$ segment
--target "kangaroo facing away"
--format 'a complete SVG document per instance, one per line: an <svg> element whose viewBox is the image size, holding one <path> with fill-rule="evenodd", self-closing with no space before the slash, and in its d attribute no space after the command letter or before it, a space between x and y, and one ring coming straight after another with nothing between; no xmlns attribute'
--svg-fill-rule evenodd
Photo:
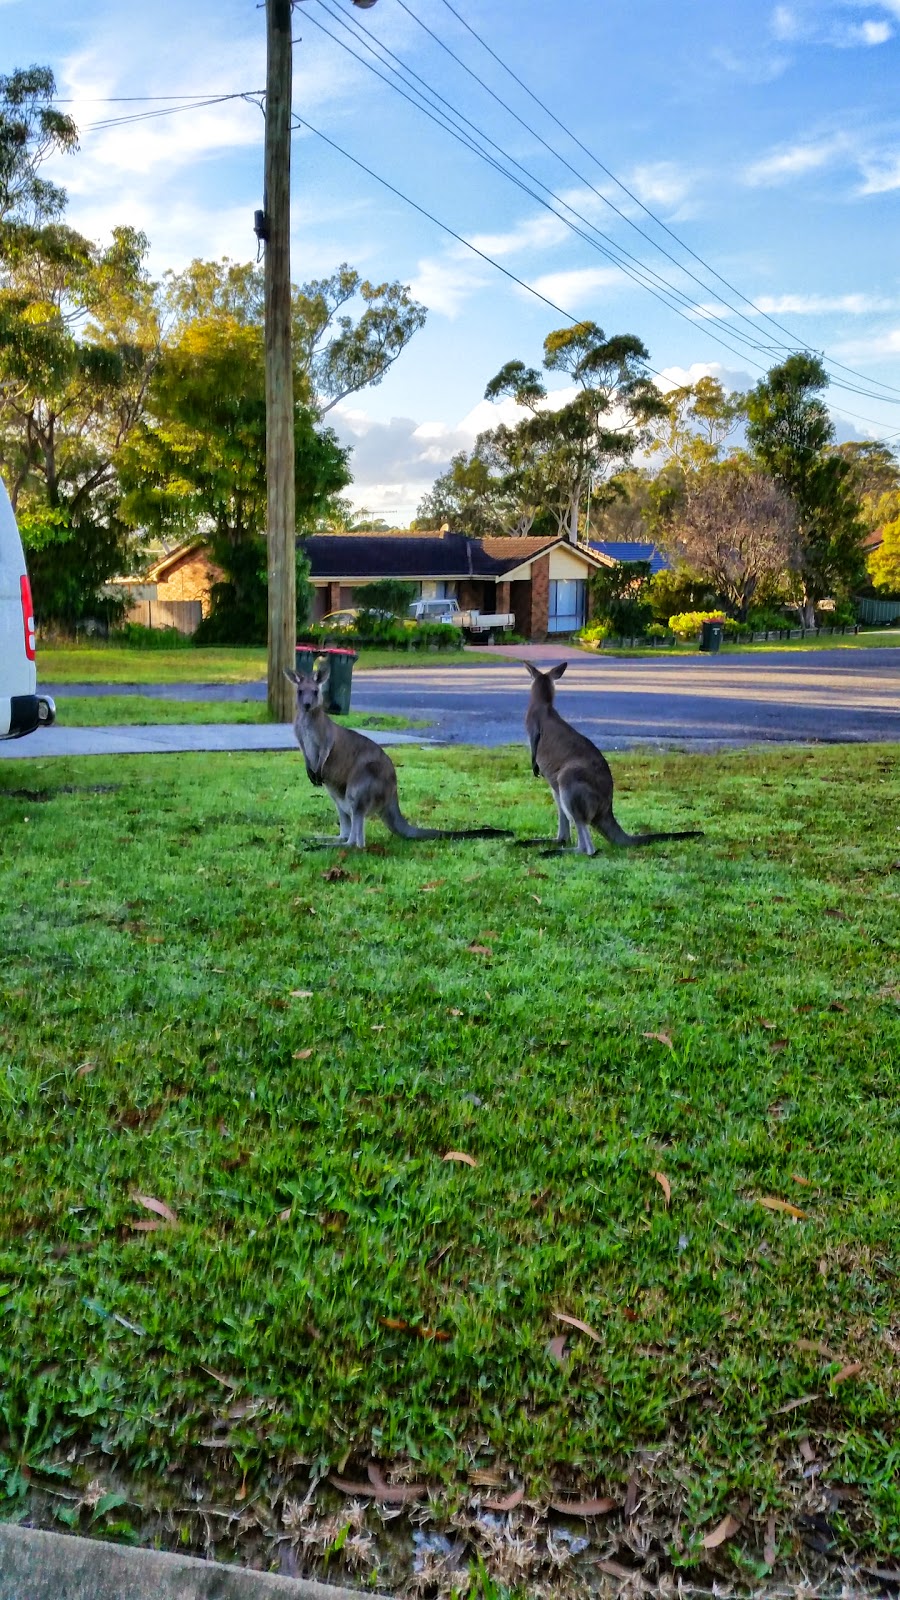
<svg viewBox="0 0 900 1600"><path fill-rule="evenodd" d="M527 661L524 663L533 680L525 724L529 738L534 776L543 776L550 785L558 810L557 848L561 850L569 846L573 824L577 832L577 851L592 857L596 852L590 829L596 826L611 844L622 846L641 846L652 842L702 837L700 830L629 835L621 827L613 815L613 777L607 761L596 745L562 718L554 707L555 683L567 669L565 661L543 673ZM549 840L525 840L522 844L548 844Z"/></svg>
<svg viewBox="0 0 900 1600"><path fill-rule="evenodd" d="M307 775L314 786L325 786L338 811L339 837L326 843L364 849L366 818L376 814L391 832L402 838L419 840L438 839L486 838L508 836L509 830L490 827L455 830L417 828L402 815L398 799L396 769L381 746L358 732L334 723L324 709L323 699L329 676L327 667L306 675L287 670L284 675L294 684L296 693L294 731L305 758Z"/></svg>

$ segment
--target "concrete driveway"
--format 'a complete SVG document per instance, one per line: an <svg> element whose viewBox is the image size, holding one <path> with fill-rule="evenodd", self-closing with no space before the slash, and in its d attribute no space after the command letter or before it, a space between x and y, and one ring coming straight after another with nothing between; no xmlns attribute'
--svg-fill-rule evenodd
<svg viewBox="0 0 900 1600"><path fill-rule="evenodd" d="M900 741L900 649L789 651L760 654L623 659L589 656L566 647L541 646L516 650L517 659L491 666L458 664L354 674L353 710L387 712L429 721L425 736L448 742L493 745L522 740L529 679L520 657L534 655L543 668L553 660L568 659L567 671L559 686L559 711L603 747L614 748L638 742L687 743L698 748L766 741ZM265 698L264 684L206 685L142 686L46 686L62 705L67 695L134 692L174 699L240 700ZM255 729L252 738L265 741L264 730ZM229 730L235 739L243 730Z"/></svg>

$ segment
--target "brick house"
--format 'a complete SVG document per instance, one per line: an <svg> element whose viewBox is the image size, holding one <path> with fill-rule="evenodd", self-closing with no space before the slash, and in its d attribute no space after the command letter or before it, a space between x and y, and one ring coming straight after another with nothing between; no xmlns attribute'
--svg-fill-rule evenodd
<svg viewBox="0 0 900 1600"><path fill-rule="evenodd" d="M588 579L600 566L612 564L610 557L562 538L501 536L477 539L445 530L440 532L332 534L312 535L304 541L314 595L312 620L358 603L358 591L377 579L392 578L412 583L424 598L456 598L461 608L515 614L515 631L532 641L577 630L588 617ZM126 618L153 627L174 627L190 634L209 611L209 588L224 576L211 562L203 539L194 539L161 557L141 579L117 581L116 590L125 593L130 603Z"/></svg>
<svg viewBox="0 0 900 1600"><path fill-rule="evenodd" d="M210 609L210 587L226 575L210 560L205 542L201 539L194 539L179 546L157 560L142 578L117 580L110 588L123 595L128 604L124 620L155 628L174 627L185 633L193 633Z"/></svg>
<svg viewBox="0 0 900 1600"><path fill-rule="evenodd" d="M501 536L476 539L448 531L423 533L314 535L305 540L304 549L310 564L310 579L315 593L313 620L358 602L358 593L367 583L388 577L415 584L422 598L456 598L462 609L477 608L487 613L512 612L515 616L515 631L532 640L577 630L588 617L588 577L601 566L611 564L609 558L562 538Z"/></svg>

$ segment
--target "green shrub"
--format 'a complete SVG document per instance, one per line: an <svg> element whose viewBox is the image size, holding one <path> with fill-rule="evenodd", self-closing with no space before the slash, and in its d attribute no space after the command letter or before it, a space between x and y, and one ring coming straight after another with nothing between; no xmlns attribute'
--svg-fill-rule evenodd
<svg viewBox="0 0 900 1600"><path fill-rule="evenodd" d="M333 645L356 649L375 647L411 651L424 649L434 646L440 649L461 649L463 642L461 630L449 624L402 622L361 612L354 628L332 629L316 625L304 628L301 642L313 645Z"/></svg>
<svg viewBox="0 0 900 1600"><path fill-rule="evenodd" d="M715 604L716 597L707 580L683 568L675 570L662 569L652 578L648 587L648 595L655 621L667 624L671 616L698 609Z"/></svg>
<svg viewBox="0 0 900 1600"><path fill-rule="evenodd" d="M837 602L833 610L826 612L816 612L816 618L817 626L832 627L852 626L857 621L857 610L852 601L846 599Z"/></svg>
<svg viewBox="0 0 900 1600"><path fill-rule="evenodd" d="M669 618L668 627L678 638L686 640L698 636L700 632L702 624L707 621L719 621L724 623L725 619L722 612L718 611L701 611L687 612L674 615Z"/></svg>
<svg viewBox="0 0 900 1600"><path fill-rule="evenodd" d="M769 632L787 629L797 626L796 619L791 619L784 611L769 607L762 607L755 609L751 609L748 615L748 624L752 632Z"/></svg>
<svg viewBox="0 0 900 1600"><path fill-rule="evenodd" d="M611 634L611 625L607 622L592 622L581 629L576 637L580 643L593 646L601 643Z"/></svg>
<svg viewBox="0 0 900 1600"><path fill-rule="evenodd" d="M660 639L667 638L669 634L669 628L662 623L655 622L649 625L646 630L647 637L654 639Z"/></svg>
<svg viewBox="0 0 900 1600"><path fill-rule="evenodd" d="M409 607L417 598L419 586L415 583L395 579L385 578L353 589L353 603L365 611L375 611L388 612L397 617L405 617Z"/></svg>
<svg viewBox="0 0 900 1600"><path fill-rule="evenodd" d="M589 581L593 613L599 623L608 623L614 635L632 637L642 635L654 615L649 595L651 567L648 561L627 562L616 562L612 567L603 567L592 575Z"/></svg>
<svg viewBox="0 0 900 1600"><path fill-rule="evenodd" d="M737 641L751 639L754 629L748 622L740 622L732 618L726 618L724 625L724 636L726 640Z"/></svg>
<svg viewBox="0 0 900 1600"><path fill-rule="evenodd" d="M180 632L172 627L153 629L134 622L128 622L110 632L109 642L118 646L143 650L167 651L192 648L192 636Z"/></svg>

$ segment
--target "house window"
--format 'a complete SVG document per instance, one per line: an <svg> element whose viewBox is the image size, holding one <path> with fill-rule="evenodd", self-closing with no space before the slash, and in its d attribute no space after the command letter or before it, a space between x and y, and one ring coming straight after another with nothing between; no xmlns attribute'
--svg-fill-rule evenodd
<svg viewBox="0 0 900 1600"><path fill-rule="evenodd" d="M557 633L576 631L583 626L586 618L587 594L587 580L551 580L550 585L548 632Z"/></svg>

